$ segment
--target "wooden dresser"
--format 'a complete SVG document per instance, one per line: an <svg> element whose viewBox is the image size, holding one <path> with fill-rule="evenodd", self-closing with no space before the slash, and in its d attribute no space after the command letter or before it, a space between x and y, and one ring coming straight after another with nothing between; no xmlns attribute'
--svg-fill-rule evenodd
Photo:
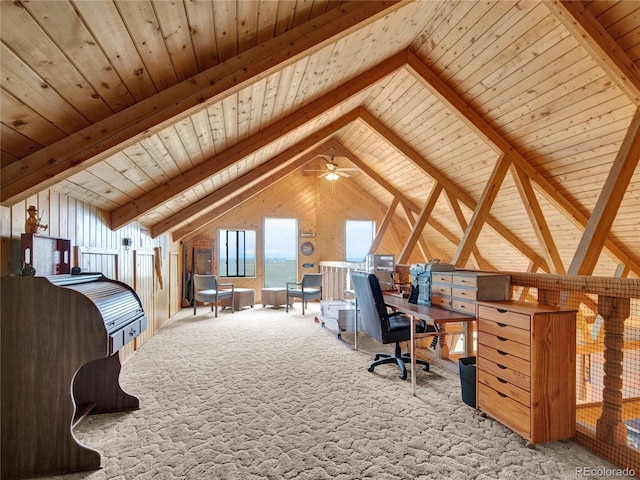
<svg viewBox="0 0 640 480"><path fill-rule="evenodd" d="M483 301L505 300L510 298L510 275L465 271L457 271L453 272L432 272L432 293L431 304L472 315L476 313L475 301Z"/></svg>
<svg viewBox="0 0 640 480"><path fill-rule="evenodd" d="M477 302L478 334L477 373L477 406L481 410L510 428L534 444L570 438L575 435L576 413L575 385L576 365L576 310L564 310L551 306L510 301L498 302Z"/></svg>

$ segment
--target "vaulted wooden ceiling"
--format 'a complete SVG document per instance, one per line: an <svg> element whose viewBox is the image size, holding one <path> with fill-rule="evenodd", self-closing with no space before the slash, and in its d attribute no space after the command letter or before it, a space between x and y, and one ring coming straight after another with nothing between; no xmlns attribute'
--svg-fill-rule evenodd
<svg viewBox="0 0 640 480"><path fill-rule="evenodd" d="M194 1L99 0L43 1L1 1L1 66L2 204L9 207L48 187L110 212L113 230L135 220L149 226L154 236L170 231L175 241L192 234L226 211L326 152L345 157L361 170L347 179L414 225L416 235L463 267L473 258L479 267L578 274L640 276L640 1L483 1L347 2L318 0Z"/></svg>

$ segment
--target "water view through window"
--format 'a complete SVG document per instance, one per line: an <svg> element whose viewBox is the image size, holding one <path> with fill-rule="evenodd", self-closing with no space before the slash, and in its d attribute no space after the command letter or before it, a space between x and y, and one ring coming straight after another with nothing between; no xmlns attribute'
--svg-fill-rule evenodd
<svg viewBox="0 0 640 480"><path fill-rule="evenodd" d="M298 246L297 237L297 219L273 218L266 218L264 231L265 236L264 247L264 267L265 271L264 282L264 287L285 287L287 281L297 281L297 250Z"/></svg>

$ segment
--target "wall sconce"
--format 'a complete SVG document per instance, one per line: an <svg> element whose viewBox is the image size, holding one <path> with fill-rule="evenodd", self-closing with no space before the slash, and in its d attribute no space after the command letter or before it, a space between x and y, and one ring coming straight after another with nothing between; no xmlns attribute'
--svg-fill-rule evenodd
<svg viewBox="0 0 640 480"><path fill-rule="evenodd" d="M127 237L128 238L123 238L123 240L122 242L125 249L126 250L128 250L132 244L132 239Z"/></svg>

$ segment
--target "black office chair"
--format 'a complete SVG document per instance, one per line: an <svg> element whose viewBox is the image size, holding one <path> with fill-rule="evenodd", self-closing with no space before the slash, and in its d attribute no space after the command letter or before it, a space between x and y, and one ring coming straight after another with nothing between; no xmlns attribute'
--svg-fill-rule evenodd
<svg viewBox="0 0 640 480"><path fill-rule="evenodd" d="M407 379L406 362L411 362L410 354L401 354L400 342L409 341L411 337L411 319L400 312L390 312L385 303L378 279L374 274L356 271L351 274L352 283L361 317L362 330L371 337L383 344L395 343L395 349L393 354L383 353L376 353L374 360L368 367L368 371L373 372L376 366L388 363L397 363L401 371L401 379ZM436 329L432 326L427 326L421 319L416 325L416 332L421 334ZM423 365L425 371L429 371L430 363L416 358L416 363Z"/></svg>

